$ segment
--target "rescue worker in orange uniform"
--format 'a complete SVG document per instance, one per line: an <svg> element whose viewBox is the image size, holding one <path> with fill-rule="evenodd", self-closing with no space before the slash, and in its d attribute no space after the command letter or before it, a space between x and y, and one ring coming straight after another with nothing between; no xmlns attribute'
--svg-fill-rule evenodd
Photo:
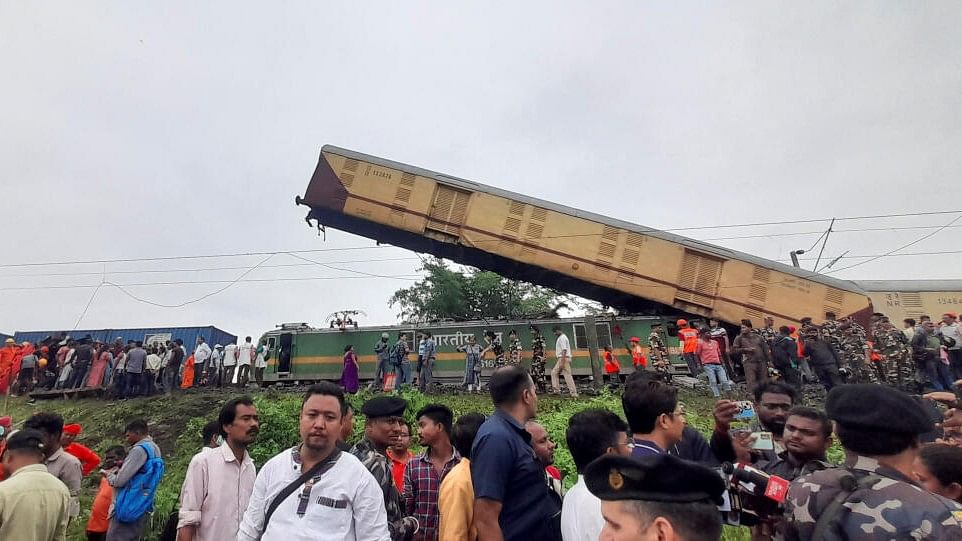
<svg viewBox="0 0 962 541"><path fill-rule="evenodd" d="M20 349L12 338L5 339L5 346L0 351L0 394L7 394L11 380L12 370L14 362L19 355Z"/></svg>
<svg viewBox="0 0 962 541"><path fill-rule="evenodd" d="M697 376L701 371L701 365L695 353L697 347L699 332L688 324L687 320L680 318L677 322L679 339L682 343L682 349L683 357L687 365L692 376Z"/></svg>

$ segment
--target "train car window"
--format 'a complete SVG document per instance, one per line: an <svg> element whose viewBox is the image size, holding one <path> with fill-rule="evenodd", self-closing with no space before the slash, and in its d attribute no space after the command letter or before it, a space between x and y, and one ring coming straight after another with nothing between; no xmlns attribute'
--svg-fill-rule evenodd
<svg viewBox="0 0 962 541"><path fill-rule="evenodd" d="M274 337L269 337L267 341L267 346L268 350L273 351L275 347L276 343L276 338Z"/></svg>
<svg viewBox="0 0 962 541"><path fill-rule="evenodd" d="M603 323L596 323L596 330L598 338L599 347L603 348L612 345L612 337L609 323L605 322ZM585 324L573 324L575 340L575 349L587 349L588 345Z"/></svg>

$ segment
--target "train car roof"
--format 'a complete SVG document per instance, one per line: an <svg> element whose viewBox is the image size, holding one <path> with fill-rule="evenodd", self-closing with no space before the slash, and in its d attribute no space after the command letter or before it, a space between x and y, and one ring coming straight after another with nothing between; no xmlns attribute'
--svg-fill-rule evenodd
<svg viewBox="0 0 962 541"><path fill-rule="evenodd" d="M348 327L343 330L337 328L319 327L289 328L285 329L277 328L264 332L263 335L309 333L328 333L333 334L355 332L375 332L400 331L426 329L438 327L494 327L515 326L519 331L526 329L528 325L543 326L557 324L584 323L584 317L528 320L494 320L440 321L427 322L418 324L410 323L401 323L394 325L377 325L365 326L361 325L357 328ZM660 316L619 316L601 315L596 317L597 323L615 323L619 321L642 321L671 319Z"/></svg>
<svg viewBox="0 0 962 541"><path fill-rule="evenodd" d="M823 284L827 286L861 294L865 293L855 282L839 279L788 265L782 263L660 230L620 220L513 192L468 180L338 147L333 145L324 145L321 151L331 153L433 179L438 182L466 190L486 193L522 202L572 216L589 220L658 238L727 259L741 260L760 266Z"/></svg>
<svg viewBox="0 0 962 541"><path fill-rule="evenodd" d="M962 292L962 280L954 279L948 279L944 280L857 280L853 282L867 292L939 292L943 291L954 292Z"/></svg>

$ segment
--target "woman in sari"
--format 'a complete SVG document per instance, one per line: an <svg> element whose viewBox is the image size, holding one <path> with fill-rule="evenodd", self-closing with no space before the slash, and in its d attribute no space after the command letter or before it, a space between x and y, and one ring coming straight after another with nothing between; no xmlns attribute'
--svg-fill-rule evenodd
<svg viewBox="0 0 962 541"><path fill-rule="evenodd" d="M111 355L105 344L100 344L95 353L88 378L86 384L87 387L95 388L100 387L103 383L106 370L111 360Z"/></svg>
<svg viewBox="0 0 962 541"><path fill-rule="evenodd" d="M358 380L359 370L357 358L352 344L345 347L345 352L343 360L343 369L340 384L348 393L356 393L359 388L359 382Z"/></svg>
<svg viewBox="0 0 962 541"><path fill-rule="evenodd" d="M181 388L186 389L190 388L193 384L194 374L194 368L195 360L193 355L190 355L185 363L182 377Z"/></svg>

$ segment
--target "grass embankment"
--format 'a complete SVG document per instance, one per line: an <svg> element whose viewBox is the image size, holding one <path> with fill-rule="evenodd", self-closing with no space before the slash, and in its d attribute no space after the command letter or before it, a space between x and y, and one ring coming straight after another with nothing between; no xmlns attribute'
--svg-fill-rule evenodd
<svg viewBox="0 0 962 541"><path fill-rule="evenodd" d="M55 411L61 413L67 422L80 422L84 431L77 440L101 454L109 446L124 443L123 430L127 421L140 416L149 422L152 436L163 451L167 468L158 496L148 539L156 539L179 497L179 491L190 459L201 447L200 429L207 421L215 419L222 403L241 392L235 391L202 390L178 394L172 398L164 396L115 402L91 399L41 402L31 405L20 399L10 399L7 412L18 423L35 411ZM298 441L298 417L302 393L270 390L253 393L261 421L259 441L251 448L252 456L258 466L277 453ZM620 397L606 393L599 396L573 399L565 397L545 396L540 399L539 418L557 445L556 463L570 486L576 477L574 465L566 448L564 434L571 416L582 409L602 406L623 415ZM410 403L407 414L412 426L414 413L429 402L441 402L452 408L456 416L473 411L489 413L493 410L490 397L475 395L449 395L427 396L414 391L406 391L402 394ZM708 435L712 428L712 398L700 392L681 390L681 398L686 405L688 423ZM82 516L70 528L68 540L82 541L90 507L100 481L95 474L84 480L81 498ZM725 540L748 539L747 530L730 528L725 531ZM349 399L357 411L368 396L362 393ZM359 437L363 428L363 416L358 413L355 424L355 437Z"/></svg>

